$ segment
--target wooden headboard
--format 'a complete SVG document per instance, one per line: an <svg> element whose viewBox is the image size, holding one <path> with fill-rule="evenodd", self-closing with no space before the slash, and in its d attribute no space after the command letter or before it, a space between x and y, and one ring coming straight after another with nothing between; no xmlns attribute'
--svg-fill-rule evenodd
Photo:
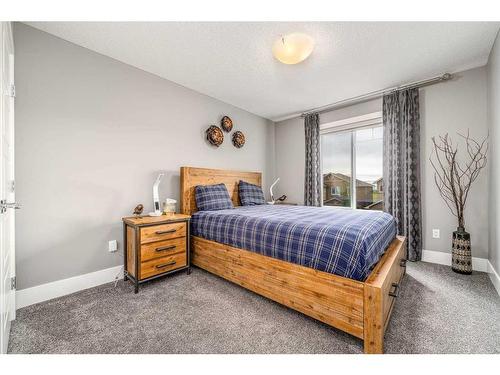
<svg viewBox="0 0 500 375"><path fill-rule="evenodd" d="M180 205L181 213L190 215L197 211L195 199L195 186L200 185L208 185L224 183L226 186L234 206L240 206L238 190L238 183L241 180L260 186L262 183L262 174L259 172L245 172L202 168L186 167L181 167L180 174Z"/></svg>

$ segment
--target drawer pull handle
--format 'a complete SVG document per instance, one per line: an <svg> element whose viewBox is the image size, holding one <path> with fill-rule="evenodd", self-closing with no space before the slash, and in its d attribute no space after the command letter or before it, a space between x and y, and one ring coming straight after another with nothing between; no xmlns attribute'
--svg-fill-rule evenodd
<svg viewBox="0 0 500 375"><path fill-rule="evenodd" d="M394 297L394 298L398 297L399 293L399 284L397 283L392 283L392 285L391 285L393 289L392 291L389 291L389 296Z"/></svg>
<svg viewBox="0 0 500 375"><path fill-rule="evenodd" d="M400 267L405 268L406 268L406 266L407 260L405 259L401 259L400 263Z"/></svg>
<svg viewBox="0 0 500 375"><path fill-rule="evenodd" d="M159 247L155 249L156 252L160 252L176 248L176 245L171 245L169 246Z"/></svg>
<svg viewBox="0 0 500 375"><path fill-rule="evenodd" d="M158 235L166 234L171 233L177 232L176 231L176 229L170 229L172 230L158 231L154 232Z"/></svg>
<svg viewBox="0 0 500 375"><path fill-rule="evenodd" d="M173 261L168 263L157 265L156 268L159 269L164 268L169 266L177 264L176 263L176 261Z"/></svg>

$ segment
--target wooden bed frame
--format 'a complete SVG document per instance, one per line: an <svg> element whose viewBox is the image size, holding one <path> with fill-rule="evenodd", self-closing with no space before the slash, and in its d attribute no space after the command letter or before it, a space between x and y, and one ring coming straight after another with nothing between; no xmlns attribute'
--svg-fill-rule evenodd
<svg viewBox="0 0 500 375"><path fill-rule="evenodd" d="M364 340L364 353L383 353L384 337L401 280L405 274L406 266L405 238L398 236L390 245L365 282L361 282L255 253L198 237L191 236L191 256L192 264L252 291ZM234 205L239 207L238 182L242 180L261 186L261 173L232 171L187 167L181 167L181 209L183 214L191 214L196 212L194 186L222 183L226 185Z"/></svg>

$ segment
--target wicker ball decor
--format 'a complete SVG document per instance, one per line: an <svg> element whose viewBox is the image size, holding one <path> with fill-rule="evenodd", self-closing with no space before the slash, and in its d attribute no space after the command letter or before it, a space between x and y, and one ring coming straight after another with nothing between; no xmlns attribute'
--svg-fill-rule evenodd
<svg viewBox="0 0 500 375"><path fill-rule="evenodd" d="M224 139L224 135L221 129L215 125L211 125L206 131L207 140L213 145L217 147L218 147L222 144Z"/></svg>
<svg viewBox="0 0 500 375"><path fill-rule="evenodd" d="M244 134L241 131L237 131L233 133L232 138L232 142L234 146L238 148L242 148L244 146L245 142L245 138Z"/></svg>
<svg viewBox="0 0 500 375"><path fill-rule="evenodd" d="M224 116L221 120L221 126L224 131L229 132L231 131L233 127L233 123L230 117L226 116Z"/></svg>

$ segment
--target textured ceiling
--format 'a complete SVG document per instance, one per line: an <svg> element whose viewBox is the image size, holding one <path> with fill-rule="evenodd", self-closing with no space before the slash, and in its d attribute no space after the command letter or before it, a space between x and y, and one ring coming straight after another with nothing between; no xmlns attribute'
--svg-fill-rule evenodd
<svg viewBox="0 0 500 375"><path fill-rule="evenodd" d="M500 23L377 23L373 22L287 23L233 23L217 22L207 23L147 22L143 23L121 22L31 22L30 25L77 44L269 119L278 120L299 112L369 92L411 81L422 79L448 71L452 72L485 65ZM272 44L280 35L296 31L308 33L316 40L316 47L309 59L298 65L284 65L275 60L271 53Z"/></svg>

